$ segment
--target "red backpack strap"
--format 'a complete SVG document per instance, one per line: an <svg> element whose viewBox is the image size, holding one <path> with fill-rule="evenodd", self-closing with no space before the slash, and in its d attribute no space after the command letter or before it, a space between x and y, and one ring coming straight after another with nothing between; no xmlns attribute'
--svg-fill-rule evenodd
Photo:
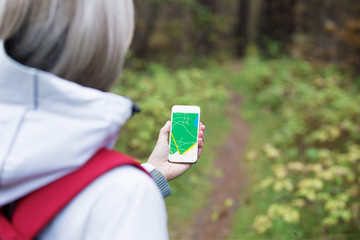
<svg viewBox="0 0 360 240"><path fill-rule="evenodd" d="M23 236L19 233L4 215L5 214L0 213L0 239L18 239Z"/></svg>
<svg viewBox="0 0 360 240"><path fill-rule="evenodd" d="M42 188L31 193L19 201L16 206L12 219L12 223L21 235L27 239L31 239L37 236L44 227L80 192L95 179L113 168L124 165L132 165L144 171L151 177L151 176L146 170L142 168L140 164L133 159L123 154L106 149L102 149L81 168L47 185Z"/></svg>

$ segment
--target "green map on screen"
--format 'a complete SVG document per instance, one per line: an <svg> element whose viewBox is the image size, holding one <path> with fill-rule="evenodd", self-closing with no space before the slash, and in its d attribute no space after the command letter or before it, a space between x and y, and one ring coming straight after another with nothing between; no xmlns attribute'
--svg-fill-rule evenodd
<svg viewBox="0 0 360 240"><path fill-rule="evenodd" d="M194 147L196 146L197 142L198 123L199 113L173 113L172 124L171 138L170 149L170 154L174 154L177 153L181 155L184 155Z"/></svg>

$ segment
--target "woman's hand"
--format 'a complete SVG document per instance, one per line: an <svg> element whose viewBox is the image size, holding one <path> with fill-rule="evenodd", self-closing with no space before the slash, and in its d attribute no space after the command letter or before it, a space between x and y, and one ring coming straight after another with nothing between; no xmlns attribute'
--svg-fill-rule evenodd
<svg viewBox="0 0 360 240"><path fill-rule="evenodd" d="M173 163L168 161L169 147L169 139L168 139L170 131L170 121L167 121L165 125L161 128L158 139L157 143L153 151L148 160L148 163L152 164L157 170L161 172L168 181L170 181L178 177L189 169L193 164L177 163ZM203 149L204 143L204 136L205 126L200 122L199 128L198 141L198 158L200 157Z"/></svg>

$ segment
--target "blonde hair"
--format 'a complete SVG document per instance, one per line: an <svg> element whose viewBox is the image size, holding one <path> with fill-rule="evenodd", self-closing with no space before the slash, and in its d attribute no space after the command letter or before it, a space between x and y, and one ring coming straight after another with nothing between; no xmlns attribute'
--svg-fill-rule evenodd
<svg viewBox="0 0 360 240"><path fill-rule="evenodd" d="M68 80L87 86L107 91L121 72L125 55L131 42L134 28L134 8L132 0L0 0L0 38L4 40L7 53L16 60L26 65L48 71Z"/></svg>

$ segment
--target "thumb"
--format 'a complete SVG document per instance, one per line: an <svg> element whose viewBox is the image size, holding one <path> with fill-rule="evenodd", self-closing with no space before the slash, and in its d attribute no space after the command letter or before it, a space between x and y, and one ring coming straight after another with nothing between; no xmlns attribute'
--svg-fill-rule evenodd
<svg viewBox="0 0 360 240"><path fill-rule="evenodd" d="M170 121L167 121L165 124L160 130L158 141L158 143L164 144L168 144L168 139L170 131Z"/></svg>

